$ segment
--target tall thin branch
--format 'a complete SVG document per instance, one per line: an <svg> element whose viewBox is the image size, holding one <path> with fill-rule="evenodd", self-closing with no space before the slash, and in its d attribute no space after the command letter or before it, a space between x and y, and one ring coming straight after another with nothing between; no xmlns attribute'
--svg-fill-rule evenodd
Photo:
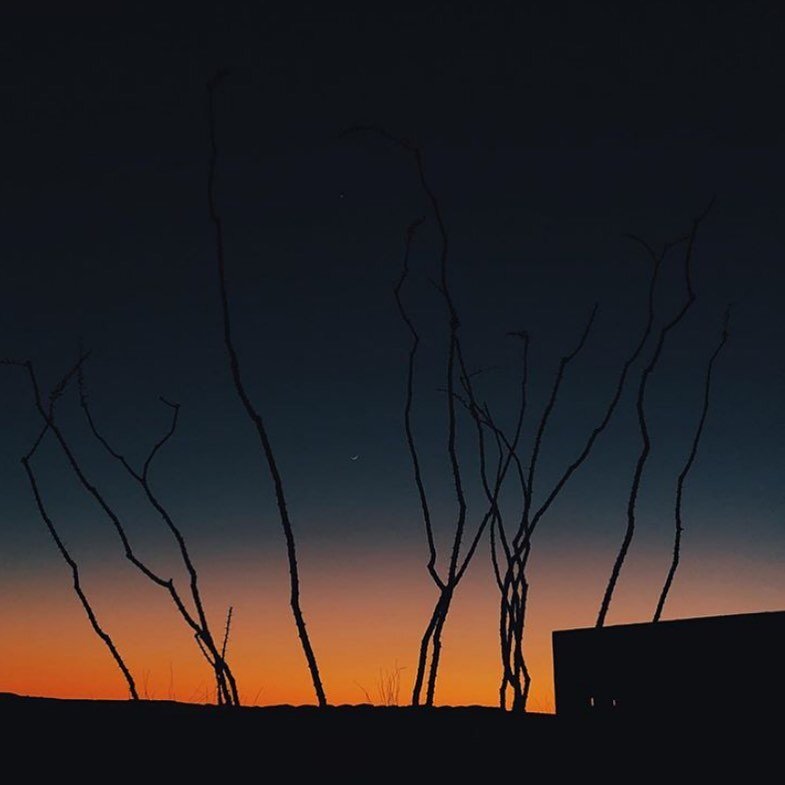
<svg viewBox="0 0 785 785"><path fill-rule="evenodd" d="M575 348L562 357L547 401L537 429L525 485L523 511L518 529L512 541L514 559L508 565L503 584L506 590L515 576L513 567L520 563L519 557L522 549L520 544L526 533L531 527L529 523L529 513L533 496L535 472L544 434L551 415L557 402L560 390L568 367L579 355L585 346L596 316L599 305L595 304Z"/></svg>
<svg viewBox="0 0 785 785"><path fill-rule="evenodd" d="M426 198L440 237L439 278L435 285L446 305L448 325L447 358L445 373L447 421L447 452L457 508L452 541L445 578L437 574L435 563L437 554L435 544L428 531L430 524L426 523L429 551L429 573L439 589L439 594L421 642L412 696L412 705L419 705L429 650L430 658L425 703L432 705L441 652L441 636L456 588L462 577L490 517L487 513L480 521L463 560L461 554L467 519L467 502L457 446L458 426L456 405L459 392L456 382L466 379L461 350L460 322L449 286L448 274L449 238L439 202L426 175L423 155L419 147L408 140L395 136L379 126L354 126L344 133L369 132L380 136L396 145L412 156L420 187ZM419 337L401 303L400 292L408 273L408 249L404 269L396 287L396 297L401 314L412 335L407 386L407 413L411 394L413 354L417 347ZM413 457L411 431L407 426L407 439L410 455ZM430 519L423 502L423 492L418 482L418 492L425 515ZM477 409L476 401L471 400L473 410ZM416 480L419 471L417 462L415 469Z"/></svg>
<svg viewBox="0 0 785 785"><path fill-rule="evenodd" d="M226 622L225 627L223 640L221 650L221 656L224 660L226 652L230 635L231 625L233 613L233 608L231 605L228 609Z"/></svg>
<svg viewBox="0 0 785 785"><path fill-rule="evenodd" d="M257 432L273 483L280 520L285 539L290 581L290 604L299 638L307 663L319 707L327 706L327 702L316 658L307 630L300 602L300 580L295 538L289 513L281 475L265 425L259 412L250 399L243 380L239 358L234 344L227 284L224 247L223 224L217 206L215 194L218 154L216 128L215 95L225 74L219 73L209 82L207 91L210 150L207 191L209 215L215 231L215 244L223 324L224 340L235 390L247 415Z"/></svg>
<svg viewBox="0 0 785 785"><path fill-rule="evenodd" d="M139 698L133 677L109 634L100 625L89 601L81 586L78 566L61 540L51 519L46 510L30 463L31 453L22 458L22 463L29 480L39 513L63 558L70 568L72 573L73 587L80 601L94 631L103 641L126 681L132 701Z"/></svg>
<svg viewBox="0 0 785 785"><path fill-rule="evenodd" d="M657 366L668 335L684 318L694 303L696 298L693 287L691 267L695 240L700 223L711 208L711 203L701 216L694 220L687 242L684 258L684 279L687 296L680 310L660 330L655 348L648 363L641 374L636 401L636 407L641 443L641 447L634 471L627 507L627 524L623 540L612 569L601 604L596 623L596 628L604 626L606 619L623 564L634 536L636 520L636 506L642 477L651 447L645 408L645 400L648 383Z"/></svg>
<svg viewBox="0 0 785 785"><path fill-rule="evenodd" d="M411 335L411 342L408 359L404 413L404 428L421 508L429 554L427 569L433 580L439 588L444 588L444 582L438 573L436 566L437 555L430 510L412 424L412 411L413 407L415 366L420 340L419 334L405 307L401 293L409 274L409 260L411 245L416 231L425 219L421 218L411 223L407 229L403 262L401 274L394 289L394 295L399 313Z"/></svg>
<svg viewBox="0 0 785 785"><path fill-rule="evenodd" d="M550 396L544 409L536 435L529 466L527 486L530 498L533 493L535 472L542 444L543 436L557 400L567 367L580 353L585 346L596 316L599 304L595 303L579 340L575 348L561 358Z"/></svg>
<svg viewBox="0 0 785 785"><path fill-rule="evenodd" d="M591 432L579 454L569 465L538 508L532 514L533 498L531 491L522 485L523 509L519 526L514 538L512 551L507 553L507 566L500 584L500 638L502 654L503 673L500 691L500 705L505 708L507 687L511 687L514 693L513 708L525 711L531 680L523 654L523 643L527 609L528 583L526 577L533 533L551 505L563 490L572 476L588 458L596 441L609 424L621 398L629 372L646 345L654 323L654 296L662 259L644 242L634 237L633 239L644 247L652 262L652 269L648 290L646 322L639 339L625 360L608 404L600 420ZM553 388L559 393L556 383Z"/></svg>
<svg viewBox="0 0 785 785"><path fill-rule="evenodd" d="M474 420L478 431L478 447L481 481L489 506L481 521L456 573L456 580L460 581L467 569L490 520L492 547L495 547L494 525L498 531L501 543L506 554L510 554L498 499L511 465L515 464L525 496L527 488L526 481L517 451L522 431L527 402L529 336L521 333L524 344L522 363L521 397L512 442L507 438L501 429L496 426L487 403L478 407L471 381L472 374L468 374L461 356L462 381L469 398L465 401L457 396ZM486 453L484 441L484 428L489 428L497 445L498 461L493 487L488 480L486 466Z"/></svg>
<svg viewBox="0 0 785 785"><path fill-rule="evenodd" d="M727 311L720 340L709 360L705 376L702 408L698 425L694 434L689 454L677 480L675 508L674 512L675 526L674 545L672 559L656 608L652 621L656 623L660 620L675 574L679 565L682 533L684 529L682 515L682 506L684 487L687 478L695 461L709 410L712 376L714 364L718 356L727 342L728 334L729 311Z"/></svg>
<svg viewBox="0 0 785 785"><path fill-rule="evenodd" d="M139 700L139 695L132 675L111 637L100 624L89 600L81 586L79 569L77 563L70 553L60 536L52 519L47 511L34 473L31 464L32 459L48 430L48 425L44 427L28 453L20 459L29 481L39 514L58 550L71 571L74 590L96 635L100 638L110 653L128 686L130 696L132 700Z"/></svg>

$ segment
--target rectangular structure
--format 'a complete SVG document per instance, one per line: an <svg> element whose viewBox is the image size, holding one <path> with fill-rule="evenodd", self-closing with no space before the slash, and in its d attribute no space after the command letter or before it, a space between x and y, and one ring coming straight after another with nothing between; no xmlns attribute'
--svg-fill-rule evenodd
<svg viewBox="0 0 785 785"><path fill-rule="evenodd" d="M724 711L758 711L771 706L782 707L785 696L785 611L779 611L557 631L552 632L556 714L567 716L615 713L629 715L653 715L674 712L699 715Z"/></svg>

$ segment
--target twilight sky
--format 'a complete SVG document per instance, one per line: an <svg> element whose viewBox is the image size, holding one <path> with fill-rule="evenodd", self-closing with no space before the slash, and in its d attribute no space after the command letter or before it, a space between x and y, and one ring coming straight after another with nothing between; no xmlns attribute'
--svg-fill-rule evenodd
<svg viewBox="0 0 785 785"><path fill-rule="evenodd" d="M3 356L32 359L49 385L73 362L79 336L93 352L87 370L94 414L113 443L137 463L168 424L160 393L183 404L181 428L154 468L154 485L190 539L216 626L230 603L236 618L230 651L246 702L311 702L308 678L290 621L283 544L266 470L230 383L223 350L215 264L206 200L207 138L204 83L217 67L232 69L217 103L221 162L217 191L227 234L227 262L239 348L252 391L266 418L286 484L302 562L303 603L331 703L362 701L382 670L401 665L407 693L418 642L436 594L425 573L426 549L401 426L407 337L392 300L407 224L427 211L410 159L379 138L340 136L353 123L376 123L420 143L449 228L453 290L471 365L494 367L478 381L505 425L513 422L518 370L507 330L525 328L532 334L531 413L539 413L560 355L572 347L594 302L600 302L596 330L571 372L542 457L542 484L550 485L596 423L644 317L647 262L625 231L658 244L682 234L714 194L718 201L698 236L695 259L696 306L669 344L649 392L653 450L642 490L639 529L609 621L648 620L669 562L674 486L699 412L703 367L719 335L725 304L734 302L730 341L717 365L712 406L703 443L686 491L684 552L666 617L782 608L785 600L783 397L785 158L783 12L769 3L695 4L674 11L658 4L496 3L494 12L434 2L383 12L365 4L206 4L180 12L154 8L5 11L0 27L2 124L0 196L5 284L0 291ZM0 583L0 691L90 697L122 696L125 688L70 591L69 576L37 515L19 460L40 427L23 377L9 368L2 376ZM592 624L624 526L626 496L638 446L630 387L611 427L544 523L532 559L530 651L535 680L531 708L551 708L550 631ZM128 567L112 529L76 483L52 441L45 442L36 461L45 500L83 572L85 587L141 684L158 697L203 698L209 675L169 601ZM448 536L454 511L444 445L444 312L428 278L437 271L438 238L429 220L414 243L409 302L424 339L415 416L440 531ZM437 702L495 704L498 684L498 605L485 543L458 594L447 627ZM181 580L172 544L137 492L96 447L70 394L61 404L62 422L89 471L122 514L139 551ZM675 256L657 293L661 317L679 306ZM467 421L464 449L474 519L482 509Z"/></svg>

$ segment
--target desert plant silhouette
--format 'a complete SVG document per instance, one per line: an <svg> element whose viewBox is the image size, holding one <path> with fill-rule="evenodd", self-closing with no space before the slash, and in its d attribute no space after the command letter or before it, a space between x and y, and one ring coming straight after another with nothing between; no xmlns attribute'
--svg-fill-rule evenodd
<svg viewBox="0 0 785 785"><path fill-rule="evenodd" d="M31 462L41 443L49 431L49 426L45 425L29 450L21 459L22 464L29 481L38 512L58 550L71 571L74 591L82 606L93 630L107 648L126 682L132 700L139 700L136 682L113 640L99 622L95 612L81 584L80 574L78 565L65 544L45 506ZM48 409L51 418L57 400L62 394L74 373L72 368L63 378L50 395Z"/></svg>
<svg viewBox="0 0 785 785"><path fill-rule="evenodd" d="M627 523L623 539L616 557L601 603L596 623L596 627L602 627L605 622L620 574L635 532L637 501L642 477L651 449L651 443L646 414L646 393L649 382L658 365L668 336L682 321L694 304L696 297L693 286L692 275L692 264L696 237L701 223L709 212L713 203L713 199L702 214L693 220L691 230L685 239L664 245L662 251L658 255L649 245L643 245L654 264L661 264L670 249L680 244L685 244L683 264L684 281L686 296L681 307L673 317L663 325L659 331L655 345L648 362L641 373L636 396L636 407L641 445L632 478L627 506Z"/></svg>
<svg viewBox="0 0 785 785"><path fill-rule="evenodd" d="M410 345L407 364L404 410L404 429L425 531L428 550L427 571L437 590L437 598L421 639L412 691L412 705L433 706L441 655L443 631L456 590L467 570L492 517L498 495L511 462L503 461L491 490L485 472L485 446L483 428L478 427L480 460L489 502L467 537L468 510L464 476L457 447L458 429L458 409L463 405L476 425L481 417L481 408L474 395L472 376L477 373L469 370L464 355L460 333L461 321L449 286L449 237L438 198L426 175L423 151L410 140L395 136L380 126L358 125L347 129L344 134L370 133L393 143L411 157L418 181L437 229L440 243L438 280L433 282L445 306L448 332L443 393L447 418L446 450L456 507L452 540L448 548L447 567L441 573L437 566L438 551L435 538L431 510L412 421L416 365L420 335L407 309L403 294L410 272L409 262L411 246L422 218L412 222L406 231L402 269L394 290L398 311L410 335Z"/></svg>
<svg viewBox="0 0 785 785"><path fill-rule="evenodd" d="M181 406L160 396L159 401L171 412L171 421L168 430L153 446L140 469L135 469L123 455L115 450L99 430L92 414L87 393L83 364L80 364L77 373L80 404L92 433L109 455L116 460L142 489L147 500L156 511L176 542L182 562L188 574L191 599L196 612L199 630L195 634L195 639L207 661L215 671L217 701L230 705L239 705L240 701L235 678L225 658L225 645L219 650L210 628L199 585L198 573L181 529L176 525L171 515L150 485L150 471L154 458L176 433Z"/></svg>
<svg viewBox="0 0 785 785"><path fill-rule="evenodd" d="M121 543L126 559L151 582L162 589L169 595L182 619L190 629L200 650L215 673L217 687L216 698L219 703L231 705L238 703L236 686L230 672L221 658L216 659L209 654L212 649L216 649L211 637L202 627L199 620L188 609L172 578L164 578L139 557L133 547L120 515L97 486L91 481L56 418L56 409L53 404L62 394L72 378L82 373L81 368L89 354L82 353L74 366L50 395L50 406L45 405L36 373L30 361L4 361L8 365L13 365L24 369L30 383L35 408L43 421L44 429L42 433L51 433L54 437L79 483L87 494L91 496L109 520ZM154 445L144 465L143 471L136 476L139 482L146 485L151 461L174 432L175 419L166 435ZM31 474L29 459L25 465L38 504L41 498L38 486ZM161 514L164 509L151 490L148 499ZM169 518L171 533L178 531ZM185 550L185 543L181 533L179 541ZM43 515L42 504L38 509ZM127 464L127 470L134 472Z"/></svg>
<svg viewBox="0 0 785 785"><path fill-rule="evenodd" d="M209 82L207 88L207 98L210 150L207 190L209 216L214 228L216 257L223 324L223 337L233 385L242 407L257 433L274 488L281 526L285 537L290 586L290 604L301 646L307 663L318 705L322 707L328 705L316 657L310 640L300 602L300 580L295 537L288 509L283 481L268 433L258 407L252 401L246 388L239 358L233 338L230 303L227 283L222 219L217 206L215 189L217 173L218 153L216 126L215 97L221 83L227 74L219 71Z"/></svg>
<svg viewBox="0 0 785 785"><path fill-rule="evenodd" d="M684 489L687 478L694 464L709 411L710 397L714 364L727 342L730 311L730 306L726 312L721 338L708 361L704 380L702 405L701 412L688 455L677 479L676 488L674 514L675 531L672 558L657 604L652 621L656 622L660 620L671 587L680 562L681 542L683 530L684 530L682 512Z"/></svg>

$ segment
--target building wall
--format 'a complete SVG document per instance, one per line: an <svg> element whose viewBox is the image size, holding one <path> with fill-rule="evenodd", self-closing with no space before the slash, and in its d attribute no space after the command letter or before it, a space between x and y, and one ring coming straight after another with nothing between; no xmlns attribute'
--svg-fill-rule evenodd
<svg viewBox="0 0 785 785"><path fill-rule="evenodd" d="M757 712L771 705L782 705L785 696L785 612L724 616L553 632L555 696L557 714L570 716L605 713L644 714L672 713L699 714L729 710Z"/></svg>

